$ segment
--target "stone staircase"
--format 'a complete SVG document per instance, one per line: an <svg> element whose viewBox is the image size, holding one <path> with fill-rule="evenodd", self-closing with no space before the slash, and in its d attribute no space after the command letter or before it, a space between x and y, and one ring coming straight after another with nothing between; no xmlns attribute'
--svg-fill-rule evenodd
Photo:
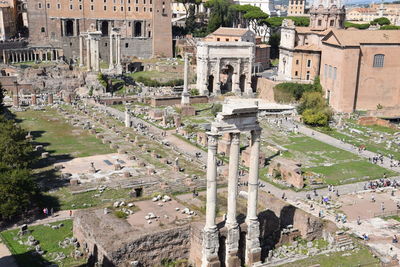
<svg viewBox="0 0 400 267"><path fill-rule="evenodd" d="M342 248L348 249L354 246L352 239L345 233L343 232L337 232L335 238L335 243L337 247Z"/></svg>

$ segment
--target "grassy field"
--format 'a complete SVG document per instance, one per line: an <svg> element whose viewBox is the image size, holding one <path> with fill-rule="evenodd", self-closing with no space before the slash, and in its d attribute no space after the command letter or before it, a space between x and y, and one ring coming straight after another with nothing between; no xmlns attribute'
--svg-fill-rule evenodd
<svg viewBox="0 0 400 267"><path fill-rule="evenodd" d="M86 208L91 207L105 207L114 202L118 200L126 200L130 198L129 195L130 189L106 189L100 196L96 196L100 193L97 190L83 193L76 194L72 194L69 188L64 187L55 191L47 193L46 194L58 200L60 210L65 210Z"/></svg>
<svg viewBox="0 0 400 267"><path fill-rule="evenodd" d="M352 144L356 146L365 145L367 150L377 153L380 153L387 156L390 154L394 155L395 159L400 159L400 154L399 147L393 143L389 149L386 142L379 143L372 141L379 139L382 134L386 140L390 140L394 141L396 137L396 133L400 132L400 130L396 130L391 128L376 125L372 126L362 126L357 124L355 120L348 119L344 120L348 128L341 130L331 129L333 130L319 129L315 129L331 136L341 140L345 140L345 142ZM361 133L351 132L350 128L351 129L355 129L362 132Z"/></svg>
<svg viewBox="0 0 400 267"><path fill-rule="evenodd" d="M301 260L292 263L288 263L279 266L286 267L301 267L310 266L318 264L322 267L350 267L361 266L376 267L381 266L378 259L374 258L371 252L367 248L363 248L356 252L352 251L350 256L345 256L350 252L344 251L346 252L341 252L331 253L327 255L320 255Z"/></svg>
<svg viewBox="0 0 400 267"><path fill-rule="evenodd" d="M36 111L30 110L23 112L16 112L17 118L21 120L21 126L32 133L35 142L44 144L47 151L54 155L68 155L72 157L83 157L101 154L113 153L116 151L101 143L101 140L96 139L94 135L90 134L88 131L81 128L76 128L65 122L61 115L54 110L49 108L44 111Z"/></svg>
<svg viewBox="0 0 400 267"><path fill-rule="evenodd" d="M65 225L57 229L52 229L51 227L42 225L34 226L30 226L31 234L35 239L39 241L39 244L45 253L43 256L38 256L31 253L35 249L18 242L21 241L26 242L29 235L24 235L21 239L17 237L18 229L1 232L1 237L14 256L19 266L39 267L46 266L49 262L58 264L58 266L69 267L78 266L85 263L85 259L83 258L76 260L70 255L74 250L73 245L66 248L62 248L58 246L58 242L63 240L67 237L72 237L72 220L66 220L64 221L50 224L54 225L62 223ZM62 252L67 256L64 260L56 262L54 261L55 257L54 252Z"/></svg>
<svg viewBox="0 0 400 267"><path fill-rule="evenodd" d="M369 180L383 177L383 175L392 176L397 175L397 173L374 164L361 157L349 152L324 143L307 136L291 134L293 133L284 134L271 126L263 123L263 136L265 140L262 144L262 149L268 156L272 156L272 152L265 148L269 145L279 145L289 150L281 154L282 156L302 163L302 172L311 172L322 175L322 179L324 183L336 185L341 184L351 183L363 180Z"/></svg>

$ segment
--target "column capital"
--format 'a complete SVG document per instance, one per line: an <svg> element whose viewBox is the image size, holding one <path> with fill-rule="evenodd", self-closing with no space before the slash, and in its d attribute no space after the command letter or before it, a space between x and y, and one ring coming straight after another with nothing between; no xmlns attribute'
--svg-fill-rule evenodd
<svg viewBox="0 0 400 267"><path fill-rule="evenodd" d="M238 145L240 142L240 132L232 132L231 135L231 144Z"/></svg>
<svg viewBox="0 0 400 267"><path fill-rule="evenodd" d="M218 137L221 135L217 133L207 132L208 140L208 148L211 149L216 149L218 142Z"/></svg>

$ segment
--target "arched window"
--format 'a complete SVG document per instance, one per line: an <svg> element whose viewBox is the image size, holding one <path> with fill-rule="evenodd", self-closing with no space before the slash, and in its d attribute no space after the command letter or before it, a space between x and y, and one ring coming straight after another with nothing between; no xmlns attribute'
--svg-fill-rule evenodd
<svg viewBox="0 0 400 267"><path fill-rule="evenodd" d="M383 67L384 65L384 55L382 54L377 54L375 55L374 56L373 67Z"/></svg>

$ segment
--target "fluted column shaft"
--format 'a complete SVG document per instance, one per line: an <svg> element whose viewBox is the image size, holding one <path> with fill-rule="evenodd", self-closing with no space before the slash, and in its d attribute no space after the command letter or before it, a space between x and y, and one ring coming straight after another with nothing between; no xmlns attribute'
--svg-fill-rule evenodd
<svg viewBox="0 0 400 267"><path fill-rule="evenodd" d="M229 163L228 191L227 218L227 224L233 225L237 224L236 217L236 203L238 179L239 156L240 150L240 133L232 133L231 146L230 148Z"/></svg>
<svg viewBox="0 0 400 267"><path fill-rule="evenodd" d="M208 134L208 148L207 171L207 189L206 212L206 223L205 228L216 228L215 220L216 218L216 212L217 190L217 160L216 156L217 150L217 140L218 136L213 134Z"/></svg>

